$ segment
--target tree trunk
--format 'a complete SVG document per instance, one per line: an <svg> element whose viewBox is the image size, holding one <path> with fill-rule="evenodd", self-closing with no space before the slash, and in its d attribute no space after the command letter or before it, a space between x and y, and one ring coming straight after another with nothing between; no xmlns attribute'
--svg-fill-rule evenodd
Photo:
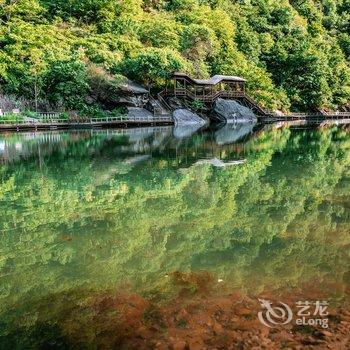
<svg viewBox="0 0 350 350"><path fill-rule="evenodd" d="M37 79L35 79L34 84L34 92L35 108L35 112L38 112L38 88Z"/></svg>

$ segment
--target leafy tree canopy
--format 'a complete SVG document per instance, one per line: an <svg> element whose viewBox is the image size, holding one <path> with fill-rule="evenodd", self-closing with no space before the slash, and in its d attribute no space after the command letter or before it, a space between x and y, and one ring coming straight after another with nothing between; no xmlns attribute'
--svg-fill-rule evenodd
<svg viewBox="0 0 350 350"><path fill-rule="evenodd" d="M249 92L263 105L268 108L297 109L334 108L346 104L350 98L350 5L349 0L286 0L280 1L258 0L246 1L214 0L13 0L0 0L0 86L3 93L12 93L31 99L35 98L48 99L45 73L60 60L77 60L77 52L83 49L85 56L83 62L97 64L111 73L118 72L149 86L160 88L165 84L165 78L175 69L179 68L200 78L216 74L226 74L243 75L248 81ZM85 89L75 91L83 98ZM64 97L60 97L59 101L66 101ZM68 86L70 81L67 75Z"/></svg>

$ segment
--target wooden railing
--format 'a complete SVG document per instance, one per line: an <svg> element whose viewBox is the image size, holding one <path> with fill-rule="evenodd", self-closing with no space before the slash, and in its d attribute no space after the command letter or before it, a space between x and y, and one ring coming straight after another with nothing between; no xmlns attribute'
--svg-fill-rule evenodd
<svg viewBox="0 0 350 350"><path fill-rule="evenodd" d="M202 95L196 94L188 89L184 88L176 88L174 91L174 95L177 96L186 96L191 98L192 99L204 102L213 102L217 99L221 97L230 98L234 98L246 96L245 95L243 91L227 91L223 90L208 94L204 95Z"/></svg>
<svg viewBox="0 0 350 350"><path fill-rule="evenodd" d="M156 116L161 116L168 115L170 110L166 107L162 105L162 101L158 101L151 96L149 96L149 103L148 101L149 108L155 117Z"/></svg>
<svg viewBox="0 0 350 350"><path fill-rule="evenodd" d="M297 113L286 115L273 115L273 114L261 118L261 121L271 123L275 122L292 121L303 121L315 123L322 122L329 120L350 120L350 112L336 112L327 114L317 113Z"/></svg>
<svg viewBox="0 0 350 350"><path fill-rule="evenodd" d="M161 93L158 93L157 98L158 96L158 99L162 105L163 105L165 109L169 111L169 112L173 110L173 109L167 102L164 98L163 96L163 92L159 92Z"/></svg>
<svg viewBox="0 0 350 350"><path fill-rule="evenodd" d="M185 88L178 88L174 90L175 96L185 96L190 98L196 100L206 103L212 103L219 98L238 99L246 101L246 105L254 111L261 115L266 115L270 114L266 111L256 102L251 98L243 91L227 91L223 90L208 94L204 95L198 95L189 90Z"/></svg>
<svg viewBox="0 0 350 350"><path fill-rule="evenodd" d="M49 118L48 119L52 118L50 119L60 119L59 116L63 113L57 112L37 112L35 113L37 117L45 119Z"/></svg>
<svg viewBox="0 0 350 350"><path fill-rule="evenodd" d="M65 119L56 119L54 122L50 120L35 120L37 121L31 120L32 121L24 120L8 120L1 118L0 119L0 124L5 125L26 125L45 124L60 123L69 122Z"/></svg>
<svg viewBox="0 0 350 350"><path fill-rule="evenodd" d="M80 124L100 124L107 123L130 122L168 122L173 121L171 117L167 115L159 116L149 116L145 117L141 116L140 117L136 116L131 117L126 115L125 116L115 117L95 118L91 118L83 120L76 120L58 119L50 120L46 119L34 121L33 120L29 121L23 120L8 120L0 118L0 125L43 125L69 124L73 125Z"/></svg>
<svg viewBox="0 0 350 350"><path fill-rule="evenodd" d="M350 117L350 112L342 112L334 111L336 112L320 113L292 113L288 115L285 116L288 117L304 117L308 118L312 117L317 118L319 117L326 118L329 116L331 116L334 118L338 116L339 118Z"/></svg>
<svg viewBox="0 0 350 350"><path fill-rule="evenodd" d="M105 122L105 123L121 121L139 122L146 121L144 122L161 121L172 121L172 120L171 116L167 115L156 115L144 117L145 116L136 117L138 116L131 117L127 115L123 116L117 117L95 118L90 118L87 122L94 123L98 123Z"/></svg>

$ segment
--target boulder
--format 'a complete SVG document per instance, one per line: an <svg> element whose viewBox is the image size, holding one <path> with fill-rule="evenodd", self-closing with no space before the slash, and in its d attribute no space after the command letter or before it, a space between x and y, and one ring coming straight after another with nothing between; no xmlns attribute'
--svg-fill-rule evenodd
<svg viewBox="0 0 350 350"><path fill-rule="evenodd" d="M128 107L127 110L127 116L132 119L135 118L141 121L144 120L146 121L154 118L153 114L149 111L143 108L135 107Z"/></svg>
<svg viewBox="0 0 350 350"><path fill-rule="evenodd" d="M149 91L142 86L126 78L122 82L119 88L121 91L127 94L138 95L144 95L149 93Z"/></svg>
<svg viewBox="0 0 350 350"><path fill-rule="evenodd" d="M118 105L133 107L138 107L140 108L144 106L148 102L148 98L146 96L142 95L129 95L131 96L125 95L115 95L113 101Z"/></svg>
<svg viewBox="0 0 350 350"><path fill-rule="evenodd" d="M248 108L236 102L238 101L221 99L219 97L215 103L213 111L219 120L229 123L240 121L255 121L258 119L253 112Z"/></svg>
<svg viewBox="0 0 350 350"><path fill-rule="evenodd" d="M118 106L143 107L148 101L148 97L149 93L147 89L123 76L119 75L112 75L102 68L92 65L89 69L89 80L90 94L85 101L90 104L98 103L106 109L112 109Z"/></svg>
<svg viewBox="0 0 350 350"><path fill-rule="evenodd" d="M117 103L123 105L135 107L143 107L149 100L149 91L142 86L126 78L124 78L121 83L118 87L117 92L118 98L116 98Z"/></svg>
<svg viewBox="0 0 350 350"><path fill-rule="evenodd" d="M173 118L176 125L183 124L190 124L205 125L206 121L202 118L196 114L187 109L182 108L180 109L176 109L173 113Z"/></svg>
<svg viewBox="0 0 350 350"><path fill-rule="evenodd" d="M168 96L167 101L170 107L174 110L179 109L186 108L182 100L176 97L169 97Z"/></svg>

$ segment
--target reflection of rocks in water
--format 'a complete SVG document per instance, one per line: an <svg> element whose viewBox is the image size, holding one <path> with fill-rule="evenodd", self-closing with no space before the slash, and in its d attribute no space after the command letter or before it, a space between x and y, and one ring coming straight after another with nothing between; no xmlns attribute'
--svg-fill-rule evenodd
<svg viewBox="0 0 350 350"><path fill-rule="evenodd" d="M173 131L173 136L178 139L186 138L191 136L198 131L198 130L202 128L202 125L200 124L190 124L186 125L175 125Z"/></svg>
<svg viewBox="0 0 350 350"><path fill-rule="evenodd" d="M241 139L245 136L250 134L256 124L247 122L248 123L237 123L233 124L229 123L224 126L224 127L220 129L215 132L215 141L220 145L232 143L236 142Z"/></svg>
<svg viewBox="0 0 350 350"><path fill-rule="evenodd" d="M121 145L119 144L116 148L116 152L120 153L121 151L127 153L131 152L139 154L142 153L149 153L153 149L160 147L165 144L168 138L172 136L172 126L156 126L152 127L145 127L129 128L114 130L112 130L114 132L110 135L109 139L113 139L113 137L118 136L124 136L127 138L127 142L126 142ZM111 130L100 130L101 135Z"/></svg>
<svg viewBox="0 0 350 350"><path fill-rule="evenodd" d="M224 167L238 165L244 164L246 161L245 159L241 160L239 160L224 162L221 160L217 158L214 158L210 159L202 159L197 161L194 165L198 165L207 164L211 165L215 167Z"/></svg>
<svg viewBox="0 0 350 350"><path fill-rule="evenodd" d="M160 126L156 127L144 127L130 128L115 130L116 133L120 134L127 135L130 142L135 142L144 140L157 133L164 133L170 135L171 133L172 127L170 126Z"/></svg>
<svg viewBox="0 0 350 350"><path fill-rule="evenodd" d="M133 143L136 142L141 141L147 138L153 134L154 133L154 129L149 127L144 127L146 128L136 128L119 130L119 132L122 132L123 134L128 136L129 141Z"/></svg>
<svg viewBox="0 0 350 350"><path fill-rule="evenodd" d="M115 129L111 129L95 131L93 135L97 134L103 136L108 135L108 139L110 140L118 136L125 136L127 142L124 142L122 145L118 144L116 151L120 152L121 151L138 153L142 153L149 152L153 148L158 147L166 142L164 141L170 137L171 137L172 130L172 126L154 126L150 127L139 127L133 128Z"/></svg>

